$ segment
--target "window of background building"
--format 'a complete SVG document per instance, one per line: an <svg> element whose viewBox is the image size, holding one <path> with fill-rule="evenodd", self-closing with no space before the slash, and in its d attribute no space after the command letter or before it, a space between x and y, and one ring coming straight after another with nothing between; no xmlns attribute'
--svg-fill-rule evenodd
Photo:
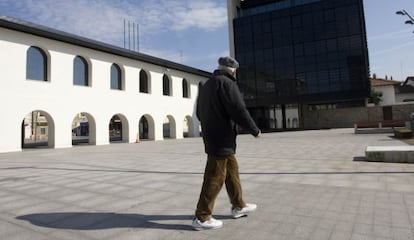
<svg viewBox="0 0 414 240"><path fill-rule="evenodd" d="M148 77L147 73L143 70L140 70L140 80L139 84L140 92L143 93L149 93L149 88Z"/></svg>
<svg viewBox="0 0 414 240"><path fill-rule="evenodd" d="M88 71L88 64L86 60L83 57L77 56L74 58L73 75L73 83L74 85L85 86L89 86Z"/></svg>
<svg viewBox="0 0 414 240"><path fill-rule="evenodd" d="M112 64L111 69L111 73L110 71L111 76L110 80L111 85L111 89L122 90L122 78L121 71L120 67L116 64Z"/></svg>
<svg viewBox="0 0 414 240"><path fill-rule="evenodd" d="M27 51L26 61L26 79L32 80L47 81L47 56L44 51L37 47L36 47L31 46Z"/></svg>
<svg viewBox="0 0 414 240"><path fill-rule="evenodd" d="M182 84L183 98L189 98L189 88L188 83L186 79L183 79Z"/></svg>
<svg viewBox="0 0 414 240"><path fill-rule="evenodd" d="M171 96L170 82L170 78L165 74L163 76L163 95L166 96Z"/></svg>

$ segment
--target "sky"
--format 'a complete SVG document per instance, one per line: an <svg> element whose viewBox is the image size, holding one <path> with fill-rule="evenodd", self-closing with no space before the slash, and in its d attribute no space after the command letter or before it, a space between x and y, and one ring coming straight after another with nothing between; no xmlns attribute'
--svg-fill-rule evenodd
<svg viewBox="0 0 414 240"><path fill-rule="evenodd" d="M120 47L125 47L129 49L203 70L212 72L217 66L217 59L221 56L229 55L228 25L227 16L227 0L221 0L53 0L0 0L0 15L4 15L95 40ZM405 80L407 76L414 76L414 25L403 24L409 17L395 14L396 11L404 9L414 18L414 0L363 0L364 7L368 46L370 69L371 74L376 73L377 77L382 78L386 77L401 81ZM123 30L126 22L126 31Z"/></svg>

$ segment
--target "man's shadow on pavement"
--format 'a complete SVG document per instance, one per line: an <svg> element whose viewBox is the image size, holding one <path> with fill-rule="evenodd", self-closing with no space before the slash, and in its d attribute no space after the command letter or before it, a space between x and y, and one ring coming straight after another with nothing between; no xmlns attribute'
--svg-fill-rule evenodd
<svg viewBox="0 0 414 240"><path fill-rule="evenodd" d="M191 221L194 216L192 215L154 215L132 214L111 213L81 212L58 212L54 213L40 213L24 215L16 217L16 219L27 221L34 225L42 227L59 229L82 230L99 230L115 228L132 228L155 229L178 230L194 230L191 226ZM220 219L225 219L231 217L222 215L224 216L214 216ZM176 223L181 221L185 221L189 223L187 224ZM172 221L169 223L165 221Z"/></svg>

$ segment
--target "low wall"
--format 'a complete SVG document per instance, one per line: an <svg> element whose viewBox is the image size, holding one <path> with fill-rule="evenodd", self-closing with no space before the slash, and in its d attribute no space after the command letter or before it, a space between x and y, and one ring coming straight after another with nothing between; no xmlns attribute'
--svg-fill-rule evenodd
<svg viewBox="0 0 414 240"><path fill-rule="evenodd" d="M337 109L317 110L309 110L306 104L303 109L303 117L304 129L313 129L336 128L354 128L354 123L364 121L379 121L384 120L383 115L383 106L362 107L346 108ZM414 112L414 104L402 104L400 105L393 105L392 108L393 119L404 119L408 121L410 114Z"/></svg>

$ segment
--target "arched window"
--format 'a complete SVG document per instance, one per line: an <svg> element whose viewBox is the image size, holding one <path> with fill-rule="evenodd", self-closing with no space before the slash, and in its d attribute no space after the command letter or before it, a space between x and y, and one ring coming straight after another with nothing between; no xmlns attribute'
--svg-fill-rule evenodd
<svg viewBox="0 0 414 240"><path fill-rule="evenodd" d="M44 51L37 47L30 47L27 51L27 56L26 61L27 59L26 72L26 79L43 81L47 81L47 56Z"/></svg>
<svg viewBox="0 0 414 240"><path fill-rule="evenodd" d="M186 79L183 79L182 84L183 98L189 98L189 92L188 83Z"/></svg>
<svg viewBox="0 0 414 240"><path fill-rule="evenodd" d="M74 60L73 73L73 84L76 85L85 86L89 86L88 71L88 65L87 61L83 58L79 56L76 56Z"/></svg>
<svg viewBox="0 0 414 240"><path fill-rule="evenodd" d="M122 78L121 71L120 67L116 64L112 64L111 69L111 89L123 90L122 89Z"/></svg>
<svg viewBox="0 0 414 240"><path fill-rule="evenodd" d="M147 76L147 74L144 70L140 70L140 80L139 84L140 92L143 93L149 93L148 74Z"/></svg>
<svg viewBox="0 0 414 240"><path fill-rule="evenodd" d="M171 96L170 85L170 79L165 73L163 76L163 95L166 96Z"/></svg>

